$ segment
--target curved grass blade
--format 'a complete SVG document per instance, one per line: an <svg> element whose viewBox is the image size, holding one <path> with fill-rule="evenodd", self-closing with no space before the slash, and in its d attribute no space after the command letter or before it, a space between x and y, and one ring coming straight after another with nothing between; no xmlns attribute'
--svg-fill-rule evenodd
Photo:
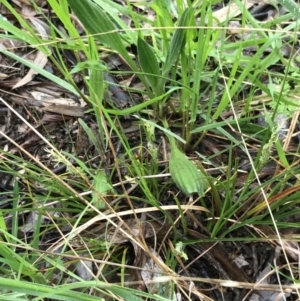
<svg viewBox="0 0 300 301"><path fill-rule="evenodd" d="M75 95L79 96L79 94L75 88L70 84L64 80L54 75L40 67L21 57L7 50L2 47L0 47L0 53L2 53L6 55L27 66L43 76L51 81L64 88Z"/></svg>

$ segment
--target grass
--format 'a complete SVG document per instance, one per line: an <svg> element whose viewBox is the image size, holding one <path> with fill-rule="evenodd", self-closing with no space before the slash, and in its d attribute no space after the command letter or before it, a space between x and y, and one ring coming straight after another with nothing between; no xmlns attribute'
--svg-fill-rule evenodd
<svg viewBox="0 0 300 301"><path fill-rule="evenodd" d="M216 22L214 5L218 2L196 1L192 3L160 1L120 4L112 1L48 0L50 15L32 1L32 6L41 26L21 14L18 8L3 0L2 5L12 17L0 19L1 39L5 42L0 51L3 56L34 71L69 96L80 98L86 103L85 116L93 116L94 129L84 116L72 118L89 142L89 148L80 153L77 149L78 142L70 129L67 142L58 141L57 134L43 123L43 131L37 131L32 123L42 115L27 118L5 100L6 94L0 98L2 106L9 109L17 122L22 122L39 137L44 150L32 152L4 131L0 133L9 146L1 146L1 176L12 184L0 194L4 201L0 216L1 246L1 300L128 300L174 300L176 292L190 300L197 296L205 300L213 300L212 295L201 292L198 286L189 292L189 280L199 285L208 282L206 277L192 277L178 271L216 242L222 242L238 253L242 244L280 245L285 269L275 262L274 272L289 280L294 294L299 297L297 262L298 251L291 253L292 244L285 246L289 241L298 242L299 186L299 142L291 148L299 112L299 83L297 41L298 23L298 8L292 3L279 2L288 10L287 14L263 23L256 20L240 1L234 1L240 13L236 16L242 27L235 29L229 19L229 11L225 12L225 21ZM129 93L130 105L120 106L113 100L118 94L107 96L110 85L107 74L111 74L121 82L117 87ZM254 288L256 277L248 278L234 266L231 288ZM27 50L18 44L45 55L54 72L23 56ZM109 68L109 57L120 55L122 70ZM220 279L210 279L210 283L228 287L221 274ZM274 291L284 291L284 286L267 284ZM285 140L279 139L281 132L288 132ZM62 173L53 172L59 166L64 166ZM64 128L69 129L71 124L65 118ZM290 56L283 53L283 47L290 49ZM154 267L158 274L146 273ZM212 248L210 258L217 257ZM249 167L242 171L244 161ZM291 126L283 125L286 118ZM131 123L128 131L127 120Z"/></svg>

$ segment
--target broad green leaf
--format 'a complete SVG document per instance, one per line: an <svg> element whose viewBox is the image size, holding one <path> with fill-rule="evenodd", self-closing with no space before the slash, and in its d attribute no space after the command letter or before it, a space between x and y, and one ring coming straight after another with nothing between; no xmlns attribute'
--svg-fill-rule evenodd
<svg viewBox="0 0 300 301"><path fill-rule="evenodd" d="M297 20L299 20L300 15L300 11L299 4L293 0L278 0L279 3L292 14L294 15ZM271 5L272 3L274 1L271 1Z"/></svg>
<svg viewBox="0 0 300 301"><path fill-rule="evenodd" d="M103 73L105 69L100 63L97 64L99 65L92 68L91 67L90 74L90 95L92 103L97 105L98 101L102 101L103 97Z"/></svg>
<svg viewBox="0 0 300 301"><path fill-rule="evenodd" d="M185 43L185 41L186 29L181 28L188 25L188 21L189 15L192 10L192 8L187 8L182 15L179 22L178 27L173 35L167 55L166 60L163 67L163 76L166 76L175 62L178 60L180 53L184 47Z"/></svg>
<svg viewBox="0 0 300 301"><path fill-rule="evenodd" d="M89 0L67 0L70 6L76 15L83 24L87 31L91 34L95 35L95 39L99 40L102 43L107 45L120 54L127 62L133 70L137 70L136 66L129 55L124 45L120 35L110 18L105 14L100 6Z"/></svg>
<svg viewBox="0 0 300 301"><path fill-rule="evenodd" d="M148 18L143 18L141 14L137 11L133 12L134 9L129 5L125 5L114 0L110 1L111 0L94 0L94 2L102 8L116 26L118 28L126 31L125 33L126 37L124 37L128 43L136 43L136 32L128 29L130 29L126 22L127 18L131 18L133 22L141 22L145 21L148 22ZM138 24L141 25L143 24Z"/></svg>
<svg viewBox="0 0 300 301"><path fill-rule="evenodd" d="M104 171L98 171L98 172L94 177L94 179L92 185L94 189L92 193L93 197L92 196L92 201L93 205L97 207L99 209L104 209L106 208L106 204L102 198L103 197L105 197L107 193L109 193L113 191L113 187L112 186L108 181L107 177Z"/></svg>
<svg viewBox="0 0 300 301"><path fill-rule="evenodd" d="M173 180L178 187L187 195L189 195L193 193L197 193L202 196L204 195L204 191L208 188L208 182L205 176L202 172L198 170L194 163L188 160L188 158L181 152L177 146L174 138L170 136L171 153L169 163L169 169Z"/></svg>
<svg viewBox="0 0 300 301"><path fill-rule="evenodd" d="M139 38L138 39L137 47L138 53L139 63L143 72L144 72L147 79L151 85L153 90L157 90L158 81L160 73L157 59L151 48L143 39Z"/></svg>

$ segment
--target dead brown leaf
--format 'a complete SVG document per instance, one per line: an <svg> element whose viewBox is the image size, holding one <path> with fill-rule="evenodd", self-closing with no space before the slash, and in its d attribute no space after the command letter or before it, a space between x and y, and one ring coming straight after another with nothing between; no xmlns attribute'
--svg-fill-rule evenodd
<svg viewBox="0 0 300 301"><path fill-rule="evenodd" d="M33 80L34 75L38 74L38 72L32 69L30 69L28 73L15 85L14 85L12 89L15 89L25 85L26 84ZM41 68L44 68L48 61L48 59L46 55L43 52L39 51L38 51L35 59L33 62L33 64Z"/></svg>
<svg viewBox="0 0 300 301"><path fill-rule="evenodd" d="M216 19L221 23L227 20L229 20L235 17L240 15L242 13L238 6L234 3L230 3L228 6L221 8L223 9L218 10L213 13L213 17ZM245 1L247 2L244 2L245 10L251 8L254 4L249 1Z"/></svg>
<svg viewBox="0 0 300 301"><path fill-rule="evenodd" d="M54 113L71 116L78 117L82 117L84 114L83 108L78 106L74 106L59 104L44 103L42 108L41 108L42 110Z"/></svg>

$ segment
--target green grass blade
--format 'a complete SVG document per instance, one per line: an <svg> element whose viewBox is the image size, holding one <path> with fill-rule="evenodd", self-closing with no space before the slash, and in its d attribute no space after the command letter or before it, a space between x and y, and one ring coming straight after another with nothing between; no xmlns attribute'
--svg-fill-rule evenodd
<svg viewBox="0 0 300 301"><path fill-rule="evenodd" d="M54 300L75 301L104 301L104 299L85 294L75 291L70 290L61 286L55 286L55 287L24 281L17 281L13 279L8 279L1 277L0 280L0 287L1 291L4 290L10 290L16 292L22 292L26 293L29 297L30 295L45 298L46 296Z"/></svg>
<svg viewBox="0 0 300 301"><path fill-rule="evenodd" d="M18 215L19 213L17 209L19 204L20 197L20 193L18 181L17 181L15 177L14 181L13 194L13 200L12 219L12 224L11 229L12 237L18 237L18 224L19 220ZM16 243L16 242L13 238L12 240L11 238L10 243Z"/></svg>
<svg viewBox="0 0 300 301"><path fill-rule="evenodd" d="M0 28L9 32L15 36L17 38L31 45L33 45L38 49L44 53L48 55L50 54L50 51L47 46L43 46L41 42L42 40L35 34L34 30L30 27L28 22L24 20L20 14L5 0L2 0L1 3L2 4L11 12L25 30L22 30L16 27L11 23L4 18L0 16Z"/></svg>
<svg viewBox="0 0 300 301"><path fill-rule="evenodd" d="M46 283L46 281L38 270L27 261L24 259L12 249L7 246L4 244L0 244L0 252L1 258L3 258L1 261L7 264L11 269L11 270L20 274L25 275L29 277L34 281L41 283ZM18 243L23 244L18 239ZM13 237L10 235L11 236L10 240L12 241ZM0 287L1 289L1 285L4 283L0 283Z"/></svg>
<svg viewBox="0 0 300 301"><path fill-rule="evenodd" d="M101 153L101 149L99 145L98 141L94 133L88 125L80 118L79 117L78 121L81 126L97 150L100 155Z"/></svg>
<svg viewBox="0 0 300 301"><path fill-rule="evenodd" d="M181 27L187 26L188 24L188 20L190 13L193 9L189 8L184 11L184 12L181 17L178 26L180 28L177 28L172 38L165 62L163 68L163 76L166 76L167 74L170 70L175 62L177 61L182 50L184 48L186 31Z"/></svg>
<svg viewBox="0 0 300 301"><path fill-rule="evenodd" d="M136 66L129 55L117 30L113 23L107 16L103 11L100 6L88 0L68 0L70 6L74 12L83 24L89 33L93 34L97 40L106 45L107 45L117 52L123 57L133 70L137 70Z"/></svg>
<svg viewBox="0 0 300 301"><path fill-rule="evenodd" d="M48 72L42 68L21 57L20 57L9 51L0 47L0 52L12 58L17 61L34 70L51 81L64 88L70 92L78 96L79 96L79 94L75 88L73 86L62 79Z"/></svg>
<svg viewBox="0 0 300 301"><path fill-rule="evenodd" d="M147 107L147 106L154 105L165 98L169 95L175 90L171 89L169 91L159 96L148 100L140 104L136 105L132 107L121 110L115 109L107 109L106 112L110 114L121 116L125 116L129 114L135 113Z"/></svg>
<svg viewBox="0 0 300 301"><path fill-rule="evenodd" d="M154 91L157 90L157 87L160 73L157 59L154 53L151 48L143 39L139 38L138 39L137 47L138 51L138 56L140 65L143 72L145 72L145 75L151 86ZM156 91L156 95L160 92Z"/></svg>
<svg viewBox="0 0 300 301"><path fill-rule="evenodd" d="M128 18L137 20L140 19L145 20L141 22L145 22L149 21L145 18L143 19L141 15L137 13L133 13L131 8L130 5L125 6L125 5L118 4L118 3L114 1L102 0L94 0L95 3L99 5L102 9L109 17L117 27L118 28L126 30L126 36L123 36L129 44L134 43L136 43L136 32L128 30L129 29L128 25L124 22L123 18L118 17L121 16L119 15L125 16ZM115 12L117 11L118 13Z"/></svg>

